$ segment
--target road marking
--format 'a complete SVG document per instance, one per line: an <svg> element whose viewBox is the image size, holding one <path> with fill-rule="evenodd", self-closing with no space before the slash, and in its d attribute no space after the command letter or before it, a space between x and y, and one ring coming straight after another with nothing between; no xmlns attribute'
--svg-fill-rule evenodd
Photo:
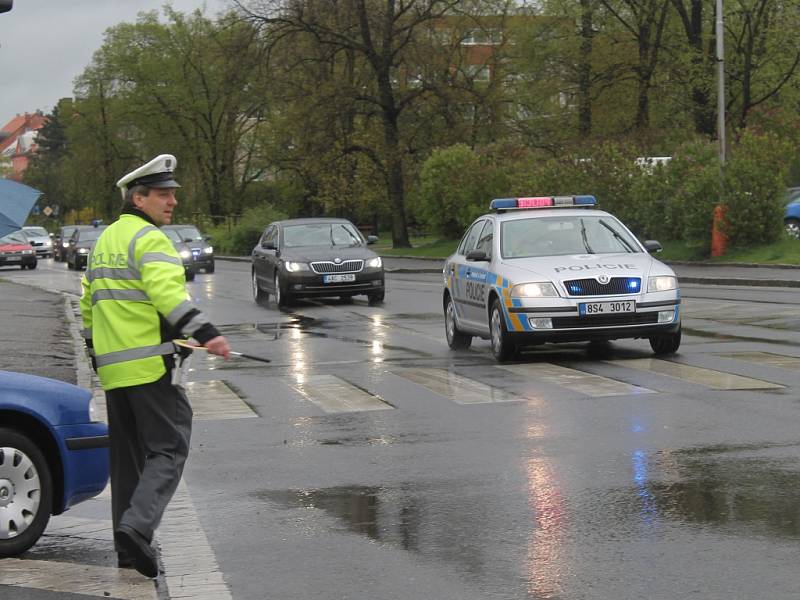
<svg viewBox="0 0 800 600"><path fill-rule="evenodd" d="M415 368L392 371L397 375L420 385L459 404L475 404L522 401L528 398L509 393L469 378L464 377L445 369L425 368Z"/></svg>
<svg viewBox="0 0 800 600"><path fill-rule="evenodd" d="M691 366L658 359L644 358L640 359L617 360L603 361L609 364L651 372L702 385L713 389L726 390L784 389L784 386L761 380L754 379L709 369Z"/></svg>
<svg viewBox="0 0 800 600"><path fill-rule="evenodd" d="M247 418L255 418L259 416L221 380L214 380L210 381L198 381L185 383L185 392L191 403L194 415L194 420L223 420Z"/></svg>
<svg viewBox="0 0 800 600"><path fill-rule="evenodd" d="M121 600L156 600L157 594L154 583L130 569L119 569L114 565L101 565L36 559L37 553L74 555L84 555L84 547L94 550L103 549L116 561L113 545L112 525L110 520L78 518L61 515L52 518L45 534L27 554L25 559L7 558L0 561L0 585L4 585L62 593L79 594L100 597L111 597Z"/></svg>
<svg viewBox="0 0 800 600"><path fill-rule="evenodd" d="M730 358L742 361L795 370L800 369L800 358L791 356L788 356L765 352L760 352L755 351L751 352L742 352L724 353L716 354L721 357Z"/></svg>
<svg viewBox="0 0 800 600"><path fill-rule="evenodd" d="M164 568L164 578L170 599L185 598L195 600L228 600L232 598L214 554L197 516L188 488L182 479L166 511L157 535L159 543L161 560Z"/></svg>
<svg viewBox="0 0 800 600"><path fill-rule="evenodd" d="M378 396L370 394L342 379L332 375L314 375L285 380L289 386L327 413L336 413L379 410L390 410L394 408L385 402Z"/></svg>
<svg viewBox="0 0 800 600"><path fill-rule="evenodd" d="M597 375L549 363L539 363L537 364L499 365L498 367L512 373L537 380L559 385L588 396L597 397L624 395L633 395L647 393L657 393L653 390Z"/></svg>

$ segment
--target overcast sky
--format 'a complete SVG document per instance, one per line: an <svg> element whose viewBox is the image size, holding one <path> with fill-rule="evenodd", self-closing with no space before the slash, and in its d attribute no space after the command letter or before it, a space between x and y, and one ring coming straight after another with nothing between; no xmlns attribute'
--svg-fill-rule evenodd
<svg viewBox="0 0 800 600"><path fill-rule="evenodd" d="M72 96L73 81L90 62L93 54L102 45L104 30L121 22L135 22L140 11L158 10L162 16L161 8L168 2L178 11L189 12L197 8L205 9L205 15L212 17L230 4L227 0L14 0L12 11L0 14L0 128L17 114L39 110L49 114L60 98Z"/></svg>

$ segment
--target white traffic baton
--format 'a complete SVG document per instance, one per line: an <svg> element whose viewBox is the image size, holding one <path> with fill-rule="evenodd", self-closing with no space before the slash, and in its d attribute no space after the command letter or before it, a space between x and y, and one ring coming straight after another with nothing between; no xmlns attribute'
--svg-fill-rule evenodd
<svg viewBox="0 0 800 600"><path fill-rule="evenodd" d="M271 363L271 360L266 358L246 353L239 352L231 350L229 354L252 360L265 363ZM190 344L187 340L176 339L172 342L177 346L193 350L201 350L208 351L207 347Z"/></svg>

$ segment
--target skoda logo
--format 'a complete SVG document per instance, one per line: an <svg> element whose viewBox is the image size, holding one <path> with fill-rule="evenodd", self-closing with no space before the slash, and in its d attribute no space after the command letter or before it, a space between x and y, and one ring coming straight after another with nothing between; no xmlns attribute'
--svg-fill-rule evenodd
<svg viewBox="0 0 800 600"><path fill-rule="evenodd" d="M604 284L604 285L609 283L610 281L610 277L605 274L601 274L603 275L599 275L597 279L599 283Z"/></svg>
<svg viewBox="0 0 800 600"><path fill-rule="evenodd" d="M340 264L342 261L342 259L338 257L334 258L334 263L336 264Z"/></svg>

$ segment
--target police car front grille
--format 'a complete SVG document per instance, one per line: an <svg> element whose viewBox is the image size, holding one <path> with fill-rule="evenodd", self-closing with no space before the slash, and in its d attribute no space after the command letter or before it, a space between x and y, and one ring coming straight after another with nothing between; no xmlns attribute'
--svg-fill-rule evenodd
<svg viewBox="0 0 800 600"><path fill-rule="evenodd" d="M337 264L332 261L323 261L309 263L313 271L318 274L345 273L351 273L360 272L363 268L364 261L360 259L356 260L347 260Z"/></svg>
<svg viewBox="0 0 800 600"><path fill-rule="evenodd" d="M624 313L604 315L596 315L580 317L556 317L552 319L553 329L586 328L596 327L619 326L651 324L658 323L658 311L653 312L631 313Z"/></svg>
<svg viewBox="0 0 800 600"><path fill-rule="evenodd" d="M567 280L563 282L567 291L570 296L597 296L616 295L637 294L641 292L641 279L633 277L614 277L606 284L602 284L593 278L589 278L573 280ZM631 286L632 281L636 284Z"/></svg>

